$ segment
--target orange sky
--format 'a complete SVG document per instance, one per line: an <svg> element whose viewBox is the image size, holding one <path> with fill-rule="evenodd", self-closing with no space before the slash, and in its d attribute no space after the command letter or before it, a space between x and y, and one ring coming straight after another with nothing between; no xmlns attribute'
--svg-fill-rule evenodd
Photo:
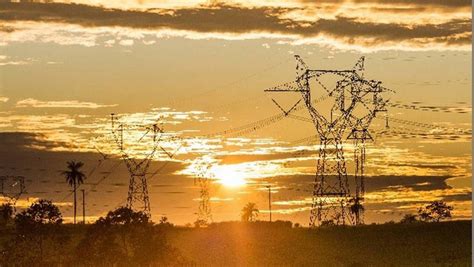
<svg viewBox="0 0 474 267"><path fill-rule="evenodd" d="M128 173L116 157L117 151L106 138L91 139L109 132L111 112L119 114L122 122L144 124L160 121L166 132L164 148L176 152L173 160L160 170L167 155L159 152L149 171L162 170L149 180L153 219L165 214L172 222L183 224L194 221L200 193L193 181L196 163L205 160L212 163L209 176L215 179L210 193L214 220L238 220L241 207L249 201L255 202L262 211L261 218L266 219L267 196L265 186L272 183L275 218L307 224L318 146L306 138L316 134L310 123L288 118L269 120L280 112L263 89L295 79L295 54L299 54L312 69L347 69L352 67L360 56L365 56L366 78L383 81L383 85L396 91L388 113L390 131L412 135L381 135L367 148L367 221L384 221L398 218L429 201L442 199L454 205L456 218L471 218L471 136L458 130L471 131L471 7L469 1L339 0L311 1L236 1L232 2L176 1L92 1L85 0L44 3L1 3L0 28L0 126L1 174L26 176L28 193L18 203L19 207L37 198L49 198L60 204L66 217L71 217L69 189L58 173L70 159L83 160L89 177L83 187L88 193L88 213L92 219L123 203L127 195ZM146 138L141 143L135 142L141 133L128 130L126 146L128 152L137 156L147 151ZM385 119L374 120L373 133L385 130ZM95 146L111 156L102 162ZM294 95L278 99L284 103L294 103ZM305 109L301 108L294 114L309 118ZM169 136L180 136L180 141L169 140ZM349 173L354 169L349 155Z"/></svg>

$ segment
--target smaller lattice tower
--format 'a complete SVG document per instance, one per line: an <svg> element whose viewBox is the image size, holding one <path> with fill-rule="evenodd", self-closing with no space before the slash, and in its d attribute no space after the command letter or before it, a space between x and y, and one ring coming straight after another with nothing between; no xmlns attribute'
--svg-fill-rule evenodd
<svg viewBox="0 0 474 267"><path fill-rule="evenodd" d="M126 206L134 210L142 211L151 216L150 202L149 198L147 180L147 172L152 161L155 155L158 151L163 151L168 157L172 156L160 145L164 133L162 127L157 124L147 125L132 125L119 122L115 114L111 114L111 132L113 141L120 152L121 157L125 164L130 174L128 194ZM124 132L128 132L127 137L124 137ZM139 145L141 143L144 145Z"/></svg>

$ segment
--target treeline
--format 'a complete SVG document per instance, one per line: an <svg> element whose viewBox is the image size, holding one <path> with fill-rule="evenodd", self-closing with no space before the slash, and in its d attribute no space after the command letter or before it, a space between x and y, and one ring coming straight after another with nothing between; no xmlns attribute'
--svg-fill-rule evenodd
<svg viewBox="0 0 474 267"><path fill-rule="evenodd" d="M39 200L16 215L12 206L5 204L0 207L0 236L1 248L0 266L192 266L197 264L182 255L180 251L168 241L167 234L180 232L164 217L161 218L158 224L153 223L145 213L134 211L124 206L112 211L92 224L84 225L63 224L63 217L58 207L48 200ZM215 239L212 243L219 243L224 242L216 234L225 236L229 239L236 238L231 235L244 231L248 235L266 232L272 237L289 234L292 228L300 228L300 224L287 221L279 221L269 222L257 220L259 211L254 203L248 203L242 210L242 222L224 222L205 224L195 222L194 227L199 228L205 226L210 237ZM403 224L410 224L422 222L437 222L451 218L452 207L441 201L435 201L419 209L416 215L408 214L399 222ZM349 227L329 223L321 224L320 229L329 228L334 228L334 233ZM186 242L178 246L182 249L187 246ZM203 246L195 249L208 249Z"/></svg>
<svg viewBox="0 0 474 267"><path fill-rule="evenodd" d="M168 242L165 233L166 227L173 227L164 220L159 224L152 223L147 215L142 212L136 212L128 208L122 207L110 212L91 225L63 225L63 219L58 207L47 200L39 200L14 217L2 216L2 229L11 228L9 236L4 235L3 245L1 253L0 266L164 266L180 266L193 265L193 263L183 258L177 249L172 247ZM11 206L3 205L2 214L12 214Z"/></svg>

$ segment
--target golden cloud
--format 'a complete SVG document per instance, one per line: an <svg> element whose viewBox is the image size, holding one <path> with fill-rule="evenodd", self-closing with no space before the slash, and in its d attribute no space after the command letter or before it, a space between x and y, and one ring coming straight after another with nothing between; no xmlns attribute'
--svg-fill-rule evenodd
<svg viewBox="0 0 474 267"><path fill-rule="evenodd" d="M115 44L131 45L138 39L150 44L149 38L159 38L163 36L183 36L189 38L253 39L258 38L279 38L293 44L316 43L322 45L334 46L343 49L403 49L412 50L455 49L469 50L471 45L471 22L470 13L462 12L447 17L443 11L432 16L431 10L415 13L409 9L403 14L410 17L401 21L398 13L396 19L387 20L388 16L381 12L355 7L341 13L331 10L312 9L312 13L301 7L292 7L258 6L252 7L220 4L209 6L200 6L171 9L129 10L114 9L76 4L46 3L4 3L0 5L3 11L0 19L8 30L3 31L4 43L11 41L50 41L66 44L77 42L88 46L97 44L99 37L119 35L126 38L117 41L106 40L108 46ZM77 25L81 27L69 31L64 27L54 30L55 37L50 35L52 30L30 22L52 25ZM27 35L20 32L25 30L34 32L34 28L24 27L26 22L35 27L39 27L46 31Z"/></svg>
<svg viewBox="0 0 474 267"><path fill-rule="evenodd" d="M99 104L91 102L83 102L75 100L57 101L43 101L31 98L27 98L19 101L16 103L16 107L19 108L31 107L34 108L79 108L94 109L106 107L114 107L118 105L114 104L110 105Z"/></svg>

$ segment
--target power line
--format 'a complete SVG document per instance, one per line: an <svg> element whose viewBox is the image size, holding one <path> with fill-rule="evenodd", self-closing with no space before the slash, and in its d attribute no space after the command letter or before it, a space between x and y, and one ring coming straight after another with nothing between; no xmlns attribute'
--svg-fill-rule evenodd
<svg viewBox="0 0 474 267"><path fill-rule="evenodd" d="M207 96L212 93L217 92L246 80L256 77L260 76L262 74L274 69L279 66L290 61L290 59L286 59L267 67L259 71L240 78L236 80L229 82L217 87L217 88L207 90L203 92L189 95L176 99L170 101L168 102L172 105L181 104L193 101L197 98ZM222 105L217 105L220 106Z"/></svg>
<svg viewBox="0 0 474 267"><path fill-rule="evenodd" d="M451 113L465 114L469 112L466 110L471 108L470 107L462 108L456 107L440 106L418 105L413 104L393 103L389 103L387 106L401 109L414 110L430 112L434 112Z"/></svg>

